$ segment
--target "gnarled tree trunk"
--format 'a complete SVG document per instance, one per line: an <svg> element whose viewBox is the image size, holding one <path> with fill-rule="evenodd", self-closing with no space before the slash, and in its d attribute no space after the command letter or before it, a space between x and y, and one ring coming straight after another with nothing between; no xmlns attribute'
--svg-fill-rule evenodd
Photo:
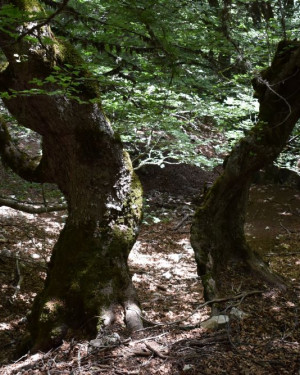
<svg viewBox="0 0 300 375"><path fill-rule="evenodd" d="M300 42L280 42L271 67L266 70L257 78L252 81L260 102L259 120L250 133L235 146L226 160L223 173L216 181L210 190L205 194L202 204L196 212L191 229L191 241L198 267L198 272L203 281L207 298L214 298L218 293L219 286L217 281L221 279L222 273L226 273L230 267L235 267L242 272L249 271L272 283L284 288L284 284L279 277L271 273L266 265L255 252L251 250L246 242L244 231L245 214L248 198L249 188L254 175L258 170L275 160L282 150L300 115Z"/></svg>
<svg viewBox="0 0 300 375"><path fill-rule="evenodd" d="M31 181L56 183L65 196L68 206L68 217L65 225L54 248L44 289L36 298L29 318L30 346L33 350L46 349L61 342L62 338L84 332L94 336L100 328L113 322L113 304L120 303L125 307L125 315L129 328L137 329L142 327L134 291L127 265L127 258L136 238L141 215L142 193L139 181L132 169L129 157L124 151L121 143L114 133L97 100L98 96L97 85L84 67L83 63L73 47L55 38L49 26L39 25L36 21L18 24L16 19L15 24L10 24L9 32L0 31L0 46L7 59L7 66L0 74L0 90L12 96L3 101L7 108L20 124L37 132L42 136L42 157L38 164L13 146L7 127L2 119L0 129L0 147L2 159L20 175ZM72 77L74 69L81 80L76 95L63 92L59 83L50 75L55 71ZM23 12L32 13L43 12L37 0L0 1L1 7L12 3ZM45 84L41 87L47 92L31 92L42 89L33 82L37 79ZM35 36L34 44L26 35Z"/></svg>

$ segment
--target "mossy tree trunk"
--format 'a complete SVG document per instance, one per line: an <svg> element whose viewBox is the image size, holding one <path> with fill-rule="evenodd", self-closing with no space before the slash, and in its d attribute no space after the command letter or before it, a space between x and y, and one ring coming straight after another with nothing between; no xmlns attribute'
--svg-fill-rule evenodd
<svg viewBox="0 0 300 375"><path fill-rule="evenodd" d="M204 283L206 298L212 298L220 293L219 279L232 267L240 272L250 271L266 280L283 288L284 284L280 278L270 272L267 266L251 248L247 245L244 232L245 215L250 185L256 172L275 160L282 150L300 115L300 42L280 42L271 66L258 77L253 80L253 85L260 103L259 120L249 134L235 146L224 163L224 171L204 197L201 205L196 212L191 229L191 241L198 267L198 272Z"/></svg>
<svg viewBox="0 0 300 375"><path fill-rule="evenodd" d="M38 27L36 22L10 24L9 34L0 30L0 46L8 62L0 77L0 90L12 96L4 100L6 107L20 124L42 135L42 156L38 163L16 148L11 140L8 129L2 119L0 127L0 147L2 159L17 173L30 181L56 183L65 196L68 206L68 217L65 225L54 248L44 289L36 298L29 319L30 345L33 350L46 349L61 342L64 337L79 334L95 335L101 327L113 322L113 305L119 303L125 308L125 318L130 329L137 329L142 327L134 291L128 269L127 258L136 238L141 215L142 193L140 184L132 169L129 157L124 151L121 143L114 133L97 100L98 96L97 87L73 47L55 38L49 26ZM77 87L76 97L63 92L59 83L47 78L55 71L71 76L76 69L76 77L85 78ZM0 1L0 7L12 3L23 12L43 12L36 0ZM42 89L33 82L34 78L45 82L42 88L45 92L33 93L26 90ZM35 37L34 43L25 34Z"/></svg>

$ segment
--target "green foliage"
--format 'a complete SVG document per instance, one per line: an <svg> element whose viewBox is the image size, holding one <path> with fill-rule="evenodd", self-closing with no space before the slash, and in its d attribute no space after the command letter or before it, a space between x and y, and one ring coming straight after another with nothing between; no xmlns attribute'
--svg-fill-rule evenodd
<svg viewBox="0 0 300 375"><path fill-rule="evenodd" d="M252 94L251 78L271 61L278 41L284 38L296 39L299 35L299 5L282 7L280 2L259 1L254 0L225 2L164 0L117 1L107 0L70 0L64 11L52 20L52 27L56 34L62 36L74 44L92 73L92 77L82 77L80 66L67 65L62 69L56 69L43 81L34 79L35 88L21 93L2 93L3 98L19 95L38 95L47 93L51 95L63 95L81 102L80 91L83 82L89 79L99 83L102 104L115 129L120 135L133 157L135 169L147 163L154 163L163 167L166 162L186 162L210 168L219 163L235 142L239 140L255 123L258 105ZM0 26L9 29L9 22L18 21L22 17L45 19L38 13L25 16L10 5L1 8ZM56 8L46 7L47 16L54 12ZM34 42L35 36L27 35L28 41ZM214 151L206 152L211 143ZM49 90L52 84L56 90Z"/></svg>
<svg viewBox="0 0 300 375"><path fill-rule="evenodd" d="M283 152L281 153L276 162L276 165L282 168L286 168L291 170L299 174L299 169L300 171L299 165L300 157L299 153L300 145L300 123L298 122Z"/></svg>

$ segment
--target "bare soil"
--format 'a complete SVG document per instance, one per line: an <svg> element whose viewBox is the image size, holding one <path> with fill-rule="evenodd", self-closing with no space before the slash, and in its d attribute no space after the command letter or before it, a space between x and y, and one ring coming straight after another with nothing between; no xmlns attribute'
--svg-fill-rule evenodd
<svg viewBox="0 0 300 375"><path fill-rule="evenodd" d="M261 185L252 187L249 204L246 228L249 243L258 251L274 270L284 277L289 289L283 293L249 276L229 277L225 280L228 300L219 305L224 314L229 314L233 307L246 314L243 319L231 317L229 323L217 331L201 328L199 323L210 317L210 306L204 305L202 284L197 275L193 253L189 240L191 218L195 208L189 196L192 190L186 191L183 182L179 184L177 178L161 184L160 190L149 176L144 179L145 191L145 217L138 240L130 255L130 266L139 296L146 328L130 336L121 319L113 328L105 343L95 348L92 342L72 339L47 353L28 354L20 358L15 358L15 350L26 329L26 317L35 296L42 287L52 247L64 222L66 212L35 215L26 214L4 207L0 207L0 374L123 374L175 374L257 374L300 374L300 331L299 308L300 280L300 240L299 236L300 210L300 192L295 189L278 185ZM6 194L41 202L46 195L48 201L57 200L58 194L52 186L46 187L44 193L35 185L25 185L6 171L1 171L0 195ZM212 179L212 175L185 173L181 170L180 174L190 188L190 177L200 186ZM229 297L254 290L259 293L234 299Z"/></svg>

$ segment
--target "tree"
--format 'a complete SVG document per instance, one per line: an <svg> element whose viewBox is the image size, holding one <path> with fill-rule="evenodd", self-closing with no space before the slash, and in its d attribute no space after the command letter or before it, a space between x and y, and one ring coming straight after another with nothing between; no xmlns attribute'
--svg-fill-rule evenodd
<svg viewBox="0 0 300 375"><path fill-rule="evenodd" d="M53 251L44 288L36 298L29 319L30 338L27 344L35 351L59 344L66 335L75 335L83 332L87 335L94 335L103 327L111 323L114 318L113 304L121 303L125 309L125 317L130 330L142 327L134 290L127 266L127 258L137 235L141 214L141 186L132 168L129 156L124 150L119 139L114 133L100 103L98 86L76 51L67 41L55 37L47 24L49 20L39 2L35 0L22 0L8 1L2 0L0 4L1 18L4 24L0 32L0 47L7 60L0 74L0 87L5 106L18 123L42 135L42 156L38 162L17 149L12 141L5 119L1 117L0 136L0 149L2 160L22 177L30 181L56 183L66 198L68 209L68 217ZM64 0L61 9L66 5Z"/></svg>
<svg viewBox="0 0 300 375"><path fill-rule="evenodd" d="M249 84L254 73L270 63L277 44L284 34L293 40L298 23L298 12L295 6L287 18L287 1L270 2L254 0L243 2L234 0L186 1L141 0L137 2L114 1L110 0L71 1L51 22L54 31L71 41L81 52L100 82L102 104L132 155L134 168L150 163L162 165L172 161L193 163L198 166L212 167L219 163L231 147L232 141L238 139L252 125L257 109L257 103L253 99ZM216 132L224 132L228 142L221 142L214 149L214 157L207 158L199 151L208 141L202 131L208 117L213 120L208 126ZM50 12L58 10L61 3L51 0L43 0Z"/></svg>
<svg viewBox="0 0 300 375"><path fill-rule="evenodd" d="M104 115L99 98L100 90L102 101L133 150L137 149L137 160L161 163L167 156L200 164L212 162L195 153L190 134L201 144L204 139L199 137L201 119L208 115L215 118L218 126L240 134L253 122L248 117L245 126L241 121L254 107L252 99L244 93L250 71L265 64L271 54L274 41L278 41L278 34L290 35L298 21L296 15L291 22L285 17L280 1L271 7L271 3L258 1L244 2L231 0L194 2L142 0L138 2L116 2L111 0L75 1L61 1L43 0L48 12L44 12L37 0L17 0L13 2L1 1L1 50L6 55L0 80L1 95L9 111L19 123L39 133L43 138L43 155L38 164L14 146L3 117L1 121L1 152L3 161L27 180L56 182L67 199L69 214L67 222L54 249L45 289L36 300L30 320L31 337L35 349L46 347L60 340L66 332L75 333L82 322L86 331L97 332L101 318L114 302L131 303L135 299L125 259L135 238L141 210L140 188L127 156ZM243 212L251 175L267 158L261 153L248 159L239 152L267 150L259 134L269 126L262 126L269 118L261 112L261 120L229 158L224 174L205 198L205 203L196 216L192 238L200 273L216 269L208 261L206 245L213 243L212 255L216 258L221 246L221 239L225 237L226 249L223 258L231 258L231 233L239 239L240 244L233 256L248 264L251 257L253 267L266 270L243 242L243 218L236 218L233 214ZM78 47L85 62L64 38L55 38L48 26L50 20L56 32ZM243 161L246 170L238 171L235 156ZM233 207L231 220L224 219L228 206ZM127 316L138 318L132 307L126 310ZM273 77L268 77L270 96L273 88ZM270 162L276 153L270 142ZM251 5L258 4L258 14L254 15ZM214 220L218 229L218 236L213 233ZM261 98L262 109L269 104ZM205 238L202 232L202 226L208 230ZM175 146L170 153L170 138ZM141 326L139 319L130 324ZM205 214L211 223L202 221ZM280 15L274 21L270 14ZM149 150L143 153L145 144ZM230 193L229 186L235 187Z"/></svg>
<svg viewBox="0 0 300 375"><path fill-rule="evenodd" d="M211 298L217 294L220 287L220 279L230 268L242 272L248 271L280 287L285 288L284 282L277 276L271 273L266 265L255 252L251 250L246 241L244 231L245 214L250 186L255 173L276 159L284 147L300 115L299 95L300 73L299 69L300 57L300 43L296 41L282 41L278 47L271 66L253 80L253 85L260 103L259 117L256 124L246 137L242 138L233 149L224 163L224 171L204 197L201 205L195 215L191 231L191 242L194 249L199 274L203 280L207 298Z"/></svg>

